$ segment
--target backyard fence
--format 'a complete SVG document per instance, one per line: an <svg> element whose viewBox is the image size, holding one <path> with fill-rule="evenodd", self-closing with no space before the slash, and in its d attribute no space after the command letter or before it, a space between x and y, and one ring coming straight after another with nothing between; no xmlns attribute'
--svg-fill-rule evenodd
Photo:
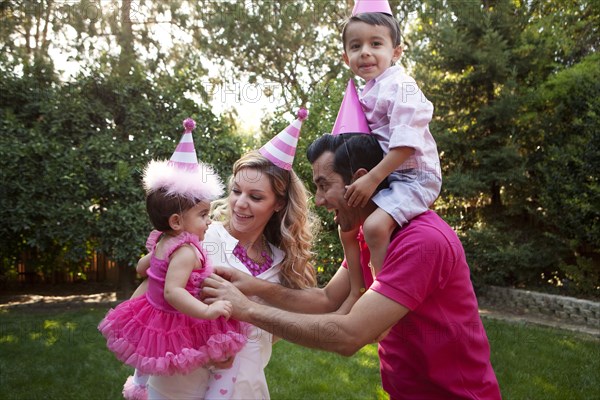
<svg viewBox="0 0 600 400"><path fill-rule="evenodd" d="M112 283L117 284L119 281L119 271L116 263L100 252L93 252L88 259L74 267L55 265L51 267L41 267L37 255L34 251L29 252L21 252L8 272L4 274L4 279L6 283L31 284L47 282L55 284L64 283L72 283L80 281L84 281L102 283Z"/></svg>

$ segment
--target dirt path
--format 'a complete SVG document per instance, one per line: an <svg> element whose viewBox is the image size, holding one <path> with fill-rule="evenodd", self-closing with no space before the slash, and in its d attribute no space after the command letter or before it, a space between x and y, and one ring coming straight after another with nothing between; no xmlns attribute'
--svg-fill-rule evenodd
<svg viewBox="0 0 600 400"><path fill-rule="evenodd" d="M96 304L104 304L108 305L117 301L116 292L106 292L102 293L67 295L46 295L34 294L6 295L0 296L0 310L9 309L48 310L55 309L66 309L78 307L88 306Z"/></svg>

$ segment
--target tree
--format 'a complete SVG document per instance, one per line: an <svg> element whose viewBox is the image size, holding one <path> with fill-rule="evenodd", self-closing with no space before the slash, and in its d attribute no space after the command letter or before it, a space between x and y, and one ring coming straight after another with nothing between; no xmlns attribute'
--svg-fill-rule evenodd
<svg viewBox="0 0 600 400"><path fill-rule="evenodd" d="M49 53L52 43L52 36L56 29L63 25L55 12L57 8L52 1L28 2L5 1L0 4L1 21L0 26L0 43L2 47L2 53L11 55L13 60L20 60L27 64L31 64L35 59L43 59L46 63L50 61Z"/></svg>
<svg viewBox="0 0 600 400"><path fill-rule="evenodd" d="M339 32L339 24L346 11L343 3L316 1L272 1L255 0L243 2L199 2L196 7L196 12L203 17L198 20L198 28L194 32L194 40L207 56L224 68L222 81L235 81L247 75L250 83L260 83L267 90L275 90L285 98L287 107L296 107L307 102L310 90L317 82L337 77L342 67L341 60L341 47L339 41L330 39Z"/></svg>
<svg viewBox="0 0 600 400"><path fill-rule="evenodd" d="M588 54L593 53L598 45L597 25L598 15L592 2L582 1L516 2L507 0L483 1L424 1L410 39L414 44L415 76L436 108L432 129L440 150L444 181L442 195L436 206L464 237L475 276L481 282L520 285L545 284L548 277L561 277L560 264L568 258L565 231L557 227L552 219L542 218L537 210L542 207L539 195L547 192L540 175L549 180L559 180L559 176L546 169L553 163L547 151L543 153L537 148L549 137L562 137L566 133L548 118L539 101L548 96L537 92L562 71L575 66ZM590 139L586 133L571 131L574 142L582 143ZM580 107L574 115L589 113L589 105L573 100L573 107ZM583 218L582 208L572 208L566 213L575 220ZM562 232L550 237L544 233L550 231ZM567 158L580 158L570 151ZM535 128L539 124L547 131Z"/></svg>
<svg viewBox="0 0 600 400"><path fill-rule="evenodd" d="M48 278L68 272L79 273L93 247L129 269L143 250L144 240L150 229L144 210L144 194L140 183L142 169L151 157L169 159L181 136L183 119L190 116L196 119L195 142L201 159L216 166L217 170L225 176L244 148L242 139L234 135L229 125L222 122L209 110L180 94L190 84L185 79L185 73L179 76L162 75L153 80L134 72L125 78L107 73L101 68L80 75L73 83L48 82L48 77L40 72L19 77L11 70L2 67L0 112L2 116L1 135L1 216L5 222L0 229L3 266L9 270L21 250L33 249L39 253L38 263L30 267Z"/></svg>
<svg viewBox="0 0 600 400"><path fill-rule="evenodd" d="M600 285L600 195L600 185L597 172L600 168L600 59L597 54L593 54L551 77L532 94L532 101L526 106L527 112L545 116L532 120L530 128L541 139L528 159L529 169L537 191L535 198L536 209L531 211L536 219L546 221L546 234L550 240L557 242L564 251L560 268L565 277L583 293L592 294Z"/></svg>
<svg viewBox="0 0 600 400"><path fill-rule="evenodd" d="M226 84L231 81L236 81L247 76L251 84L258 83L266 92L275 91L284 98L284 109L290 110L301 105L306 105L314 91L334 80L340 79L346 70L342 60L343 47L341 40L341 31L345 20L350 16L355 1L325 1L319 0L290 1L252 0L253 1L197 2L198 29L194 31L194 39L205 55L222 67L221 79L214 83ZM417 2L391 0L391 4L397 13L402 25L407 25L409 13Z"/></svg>
<svg viewBox="0 0 600 400"><path fill-rule="evenodd" d="M115 63L110 67L126 75L135 63L142 65L148 75L152 75L159 71L163 73L172 70L177 70L182 64L193 65L195 73L187 77L198 77L206 74L206 69L201 65L199 52L190 53L188 47L189 35L186 31L196 17L184 11L192 9L195 2L176 0L167 2L135 1L102 1L58 2L50 0L43 1L5 1L0 4L0 45L8 60L17 64L31 65L37 60L53 63L58 54L66 55L69 61L77 62L81 68L97 63L108 64Z"/></svg>

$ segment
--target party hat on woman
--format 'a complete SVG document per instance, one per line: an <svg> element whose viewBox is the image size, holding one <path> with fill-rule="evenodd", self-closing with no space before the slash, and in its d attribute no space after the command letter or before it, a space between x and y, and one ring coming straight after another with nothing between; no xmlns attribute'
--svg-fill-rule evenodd
<svg viewBox="0 0 600 400"><path fill-rule="evenodd" d="M169 194L182 196L194 200L213 200L223 195L223 184L221 179L209 165L198 161L192 135L192 131L196 125L194 119L188 118L183 123L185 131L170 160L153 160L145 167L143 179L145 191L149 193L159 190L164 190Z"/></svg>
<svg viewBox="0 0 600 400"><path fill-rule="evenodd" d="M393 15L389 4L387 0L356 0L352 13L352 16L363 13L370 13L379 12L388 14Z"/></svg>
<svg viewBox="0 0 600 400"><path fill-rule="evenodd" d="M346 133L363 133L367 134L371 133L365 114L360 103L354 82L351 78L347 85L346 91L331 134L336 135Z"/></svg>
<svg viewBox="0 0 600 400"><path fill-rule="evenodd" d="M286 170L291 170L296 150L302 123L308 116L308 110L301 108L297 114L297 119L288 126L282 131L263 146L259 150L260 153L274 164L279 167Z"/></svg>

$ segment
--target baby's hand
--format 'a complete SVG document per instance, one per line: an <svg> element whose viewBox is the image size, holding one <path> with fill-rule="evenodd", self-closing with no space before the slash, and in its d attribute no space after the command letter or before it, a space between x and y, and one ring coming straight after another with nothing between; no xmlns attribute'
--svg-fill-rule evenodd
<svg viewBox="0 0 600 400"><path fill-rule="evenodd" d="M209 305L208 304L207 314L207 318L212 320L216 319L221 316L225 318L225 319L229 319L233 310L233 307L231 302L224 300L219 300Z"/></svg>

